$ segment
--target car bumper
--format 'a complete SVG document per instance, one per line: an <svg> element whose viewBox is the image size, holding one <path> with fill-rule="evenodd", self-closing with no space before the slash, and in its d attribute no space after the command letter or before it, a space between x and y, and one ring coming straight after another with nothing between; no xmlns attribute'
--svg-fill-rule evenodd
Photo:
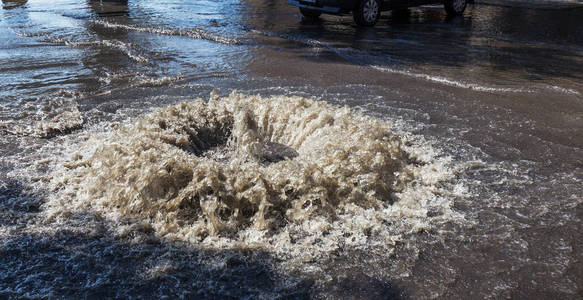
<svg viewBox="0 0 583 300"><path fill-rule="evenodd" d="M333 14L341 13L342 9L341 5L334 5L339 4L338 1L322 0L288 0L288 3L295 6L312 10L320 11Z"/></svg>

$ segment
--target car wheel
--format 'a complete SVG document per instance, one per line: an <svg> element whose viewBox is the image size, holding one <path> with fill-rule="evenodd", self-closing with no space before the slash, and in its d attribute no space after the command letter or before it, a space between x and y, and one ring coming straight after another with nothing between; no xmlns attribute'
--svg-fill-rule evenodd
<svg viewBox="0 0 583 300"><path fill-rule="evenodd" d="M322 12L315 10L308 9L304 8L299 8L300 12L305 18L310 19L317 19L322 13Z"/></svg>
<svg viewBox="0 0 583 300"><path fill-rule="evenodd" d="M361 0L356 7L353 12L353 16L354 20L358 25L363 26L374 26L378 20L380 13L380 5L379 0Z"/></svg>
<svg viewBox="0 0 583 300"><path fill-rule="evenodd" d="M453 16L462 15L465 9L467 4L467 0L444 0L444 7L448 15L449 15Z"/></svg>

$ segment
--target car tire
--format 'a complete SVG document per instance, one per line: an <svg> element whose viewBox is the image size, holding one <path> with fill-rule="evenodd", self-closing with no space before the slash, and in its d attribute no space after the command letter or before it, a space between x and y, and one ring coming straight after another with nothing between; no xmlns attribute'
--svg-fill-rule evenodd
<svg viewBox="0 0 583 300"><path fill-rule="evenodd" d="M356 24L360 26L374 26L379 18L381 9L379 0L362 0L358 2L356 7L353 11L353 17Z"/></svg>
<svg viewBox="0 0 583 300"><path fill-rule="evenodd" d="M448 15L453 16L458 16L462 15L466 7L468 0L444 0L444 7Z"/></svg>
<svg viewBox="0 0 583 300"><path fill-rule="evenodd" d="M322 12L315 10L314 10L303 8L300 7L299 9L304 18L309 19L317 19L322 13Z"/></svg>

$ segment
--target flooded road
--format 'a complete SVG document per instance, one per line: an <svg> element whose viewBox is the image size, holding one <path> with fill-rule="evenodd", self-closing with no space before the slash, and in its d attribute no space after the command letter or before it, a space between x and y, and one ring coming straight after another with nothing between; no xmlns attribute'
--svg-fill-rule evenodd
<svg viewBox="0 0 583 300"><path fill-rule="evenodd" d="M470 4L462 17L448 18L440 5L384 13L375 28L356 28L351 16L322 16L319 21L303 21L297 9L281 1L50 1L3 0L0 12L0 194L0 295L11 298L167 296L186 298L345 298L374 299L497 298L576 299L583 297L583 77L583 6L574 3L544 4L493 1Z"/></svg>

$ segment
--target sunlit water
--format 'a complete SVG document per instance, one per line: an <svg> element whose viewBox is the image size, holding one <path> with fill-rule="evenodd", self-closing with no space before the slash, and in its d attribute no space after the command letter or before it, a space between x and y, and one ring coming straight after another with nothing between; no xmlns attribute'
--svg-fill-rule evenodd
<svg viewBox="0 0 583 300"><path fill-rule="evenodd" d="M408 12L385 13L375 28L356 28L350 16L323 16L319 22L302 20L297 10L282 1L3 1L0 13L0 199L0 295L12 297L126 297L131 295L197 298L441 298L543 298L576 299L583 296L583 241L580 237L583 208L583 29L580 6L485 3L469 6L463 17L448 19L439 5L412 9Z"/></svg>

